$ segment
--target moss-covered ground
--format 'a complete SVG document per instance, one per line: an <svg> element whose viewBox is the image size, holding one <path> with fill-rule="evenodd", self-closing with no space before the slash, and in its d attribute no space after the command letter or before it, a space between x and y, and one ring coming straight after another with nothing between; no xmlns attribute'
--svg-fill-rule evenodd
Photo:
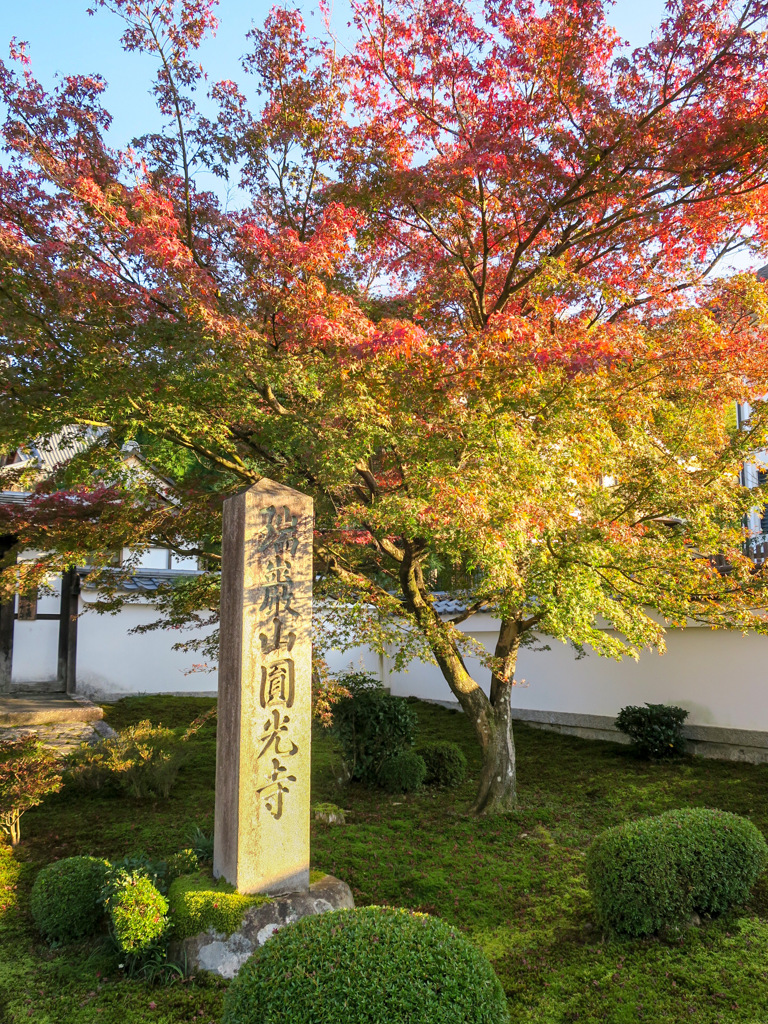
<svg viewBox="0 0 768 1024"><path fill-rule="evenodd" d="M312 825L312 865L348 880L358 903L404 906L436 914L459 927L491 960L507 992L513 1021L541 1024L623 1024L633 1022L717 1024L768 1023L768 877L759 882L749 906L667 940L613 941L594 927L583 872L584 852L594 834L623 820L682 806L718 807L749 816L768 836L768 766L688 760L665 764L639 763L626 748L517 727L521 810L506 817L478 821L465 815L480 763L465 716L418 703L422 738L452 739L461 744L470 762L469 778L460 790L393 797L355 787L339 788L340 760L330 736L319 729L314 746L313 802L330 801L347 809L346 826ZM123 975L106 938L101 943L50 950L36 936L28 912L28 892L38 867L60 857L84 852L114 858L141 851L161 859L186 845L191 826L212 827L216 723L212 721L189 741L189 759L169 800L143 802L93 795L58 793L22 819L22 843L15 851L0 846L0 1024L118 1024L219 1021L224 983L198 978L155 987ZM202 698L130 698L106 709L109 723L118 728L145 718L180 729L211 704Z"/></svg>

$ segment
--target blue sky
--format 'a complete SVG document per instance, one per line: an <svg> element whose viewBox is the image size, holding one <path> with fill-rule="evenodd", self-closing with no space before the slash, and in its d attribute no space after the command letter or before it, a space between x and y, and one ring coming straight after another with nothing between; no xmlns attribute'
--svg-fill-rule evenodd
<svg viewBox="0 0 768 1024"><path fill-rule="evenodd" d="M34 71L45 84L50 84L54 73L99 73L110 83L104 104L114 117L113 141L121 144L155 126L153 103L147 92L153 72L153 62L121 51L119 40L122 22L104 9L91 18L86 11L92 0L0 0L0 52L6 57L8 41L14 36L29 42ZM272 4L271 0L221 0L219 7L220 28L215 38L206 43L201 59L212 80L240 78L238 60L245 48L244 37L252 22L261 23ZM611 11L611 19L621 35L636 46L646 42L663 15L664 0L617 0ZM347 0L329 0L333 5L332 25L336 34L343 39L348 19ZM313 2L298 3L310 28L316 23L319 32L323 24Z"/></svg>

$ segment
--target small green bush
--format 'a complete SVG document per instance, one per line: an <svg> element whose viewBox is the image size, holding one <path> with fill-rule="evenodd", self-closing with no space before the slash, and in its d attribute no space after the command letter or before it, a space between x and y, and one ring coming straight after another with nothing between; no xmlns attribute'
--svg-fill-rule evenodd
<svg viewBox="0 0 768 1024"><path fill-rule="evenodd" d="M768 861L768 847L760 831L747 818L717 810L695 808L669 811L661 815L628 822L604 832L595 839L587 852L586 873L599 921L621 935L640 936L683 924L694 911L716 914L743 902Z"/></svg>
<svg viewBox="0 0 768 1024"><path fill-rule="evenodd" d="M118 879L125 874L146 877L163 895L167 895L170 884L179 876L196 873L199 867L199 861L194 849L184 849L169 857L167 861L153 859L143 852L135 853L118 861L113 862L111 875Z"/></svg>
<svg viewBox="0 0 768 1024"><path fill-rule="evenodd" d="M269 902L269 897L241 894L222 879L215 880L202 873L192 875L179 877L171 884L168 895L169 912L174 936L180 939L195 935L209 928L229 934L237 930L241 924L245 910L249 907Z"/></svg>
<svg viewBox="0 0 768 1024"><path fill-rule="evenodd" d="M426 765L426 784L446 789L458 787L465 779L467 772L467 760L462 750L455 742L447 741L435 741L426 744L418 749L418 753L422 756Z"/></svg>
<svg viewBox="0 0 768 1024"><path fill-rule="evenodd" d="M104 905L109 914L114 938L121 952L136 956L146 955L163 943L168 926L168 901L144 874L119 871L108 880Z"/></svg>
<svg viewBox="0 0 768 1024"><path fill-rule="evenodd" d="M333 718L333 729L341 745L344 762L351 778L369 785L376 785L380 767L384 760L412 746L418 720L416 712L404 698L394 697L386 693L381 684L374 676L364 673L349 673L338 678L338 683L349 691L350 696L340 698L334 707Z"/></svg>
<svg viewBox="0 0 768 1024"><path fill-rule="evenodd" d="M417 752L410 750L404 750L386 759L381 765L378 777L379 785L389 793L399 793L414 792L422 786L427 773L427 769L424 759Z"/></svg>
<svg viewBox="0 0 768 1024"><path fill-rule="evenodd" d="M137 798L168 798L186 754L186 748L171 729L153 725L147 720L120 731L117 737L105 739L95 744L83 745L70 755L65 780L68 785L86 791L100 791L131 796Z"/></svg>
<svg viewBox="0 0 768 1024"><path fill-rule="evenodd" d="M31 913L37 927L46 938L57 943L69 942L96 932L104 918L104 909L101 901L102 891L110 866L108 861L88 856L77 856L60 860L40 870L32 888L30 898Z"/></svg>
<svg viewBox="0 0 768 1024"><path fill-rule="evenodd" d="M622 708L615 721L616 728L630 737L637 752L642 756L648 758L660 758L672 756L682 752L684 743L682 732L682 726L689 712L681 707L661 704L647 704L643 707L629 706Z"/></svg>
<svg viewBox="0 0 768 1024"><path fill-rule="evenodd" d="M171 856L168 860L165 877L168 887L178 878L182 876L194 874L199 869L199 860L197 855L193 849L184 849Z"/></svg>
<svg viewBox="0 0 768 1024"><path fill-rule="evenodd" d="M167 894L168 883L167 878L168 864L164 861L157 861L141 851L116 861L112 861L112 867L105 891L109 893L113 880L119 880L122 876L127 874L146 877L163 895Z"/></svg>
<svg viewBox="0 0 768 1024"><path fill-rule="evenodd" d="M224 998L223 1024L295 1024L310 1021L314 1024L475 1024L506 1024L509 1020L506 998L500 983L484 955L456 930L438 918L394 908L366 907L307 917L280 930L248 960L230 986Z"/></svg>

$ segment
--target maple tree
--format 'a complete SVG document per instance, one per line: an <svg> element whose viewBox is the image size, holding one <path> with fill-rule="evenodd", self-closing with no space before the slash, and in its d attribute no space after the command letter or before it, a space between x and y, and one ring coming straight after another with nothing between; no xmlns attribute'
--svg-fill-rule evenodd
<svg viewBox="0 0 768 1024"><path fill-rule="evenodd" d="M461 0L356 0L353 48L308 38L298 12L276 9L249 35L244 84L206 82L195 51L216 25L212 0L98 0L126 21L123 44L157 58L154 93L165 127L119 151L108 146L100 77L71 76L46 93L19 42L0 69L0 89L8 109L0 181L0 445L8 450L74 422L103 433L21 507L6 508L4 531L47 553L38 563L4 571L5 586L31 586L41 574L96 552L151 542L201 554L212 572L163 596L163 608L178 625L202 607L214 610L221 497L266 475L311 494L316 504L315 567L338 618L330 638L367 636L435 661L475 728L484 759L475 811L505 811L516 804L516 777L510 699L520 647L543 635L618 658L664 642L664 627L697 620L718 627L764 630L765 580L744 552L744 518L757 499L739 480L739 468L765 441L767 290L752 273L718 273L739 254L765 252L768 196L768 1L672 0L652 42L630 53L609 26L603 0L488 0L481 7ZM175 502L163 502L145 478L126 469L119 445L139 435L149 461L175 480ZM485 610L499 621L495 650L479 652L460 625ZM437 613L433 595L450 572L466 608L451 619ZM491 676L488 694L467 669L467 654L479 655ZM727 415L737 401L751 403L745 429L733 429Z"/></svg>
<svg viewBox="0 0 768 1024"><path fill-rule="evenodd" d="M28 735L14 740L7 740L0 743L0 827L7 832L12 846L20 843L20 820L25 811L39 805L49 793L58 792L62 786L61 768L51 750L46 748L33 736Z"/></svg>

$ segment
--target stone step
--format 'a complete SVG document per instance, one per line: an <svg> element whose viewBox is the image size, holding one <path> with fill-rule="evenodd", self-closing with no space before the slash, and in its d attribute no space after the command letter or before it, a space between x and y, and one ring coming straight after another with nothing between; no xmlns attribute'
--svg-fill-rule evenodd
<svg viewBox="0 0 768 1024"><path fill-rule="evenodd" d="M18 684L13 684L8 695L16 696L41 695L66 695L65 689L60 681L55 678L53 679L30 681Z"/></svg>
<svg viewBox="0 0 768 1024"><path fill-rule="evenodd" d="M84 698L60 693L14 693L0 695L0 726L10 728L56 724L90 723L101 720L104 715L103 709Z"/></svg>

